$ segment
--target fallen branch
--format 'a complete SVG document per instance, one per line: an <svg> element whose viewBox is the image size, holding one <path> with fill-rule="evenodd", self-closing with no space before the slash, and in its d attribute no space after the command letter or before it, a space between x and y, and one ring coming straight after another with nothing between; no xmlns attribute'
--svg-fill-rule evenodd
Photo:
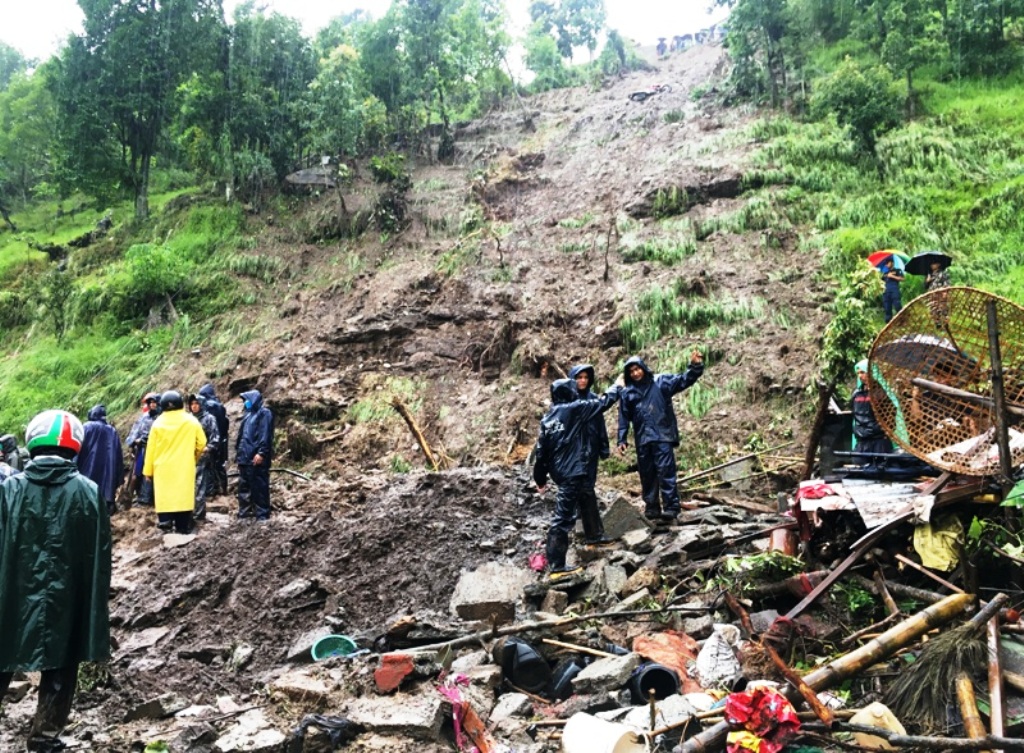
<svg viewBox="0 0 1024 753"><path fill-rule="evenodd" d="M1024 739L989 735L982 738L974 739L899 734L880 727L842 723L837 723L833 731L864 733L884 738L891 746L921 748L932 750L977 751L1000 749L1008 751L1024 751ZM809 731L824 730L824 725L809 723L803 727Z"/></svg>
<svg viewBox="0 0 1024 753"><path fill-rule="evenodd" d="M401 416L405 421L410 429L433 470L437 471L439 467L437 462L425 438L408 409L397 396L392 399L391 405Z"/></svg>

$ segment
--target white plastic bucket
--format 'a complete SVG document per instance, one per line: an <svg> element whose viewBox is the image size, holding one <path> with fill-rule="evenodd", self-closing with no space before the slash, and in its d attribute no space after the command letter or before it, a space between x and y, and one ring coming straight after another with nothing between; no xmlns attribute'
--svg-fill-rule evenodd
<svg viewBox="0 0 1024 753"><path fill-rule="evenodd" d="M621 724L607 721L585 713L580 712L570 717L564 729L562 739L562 748L565 753L646 753L648 749L642 738L631 728Z"/></svg>

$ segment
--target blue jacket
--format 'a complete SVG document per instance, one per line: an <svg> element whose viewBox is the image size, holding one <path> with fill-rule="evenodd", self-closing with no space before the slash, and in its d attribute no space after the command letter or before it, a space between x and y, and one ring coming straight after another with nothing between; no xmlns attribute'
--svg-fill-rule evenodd
<svg viewBox="0 0 1024 753"><path fill-rule="evenodd" d="M88 420L84 425L84 436L81 448L76 458L77 467L80 473L94 482L98 486L102 498L109 503L114 501L115 492L123 481L124 471L122 445L116 429L107 422L105 406L96 404L89 412Z"/></svg>
<svg viewBox="0 0 1024 753"><path fill-rule="evenodd" d="M631 423L633 428L635 442L637 446L652 443L667 443L677 447L679 443L679 432L671 397L693 385L705 370L703 364L691 364L683 374L654 374L639 356L628 358L624 366L626 386L622 391L618 420L618 445L626 445ZM645 376L640 382L632 382L628 375L629 367L635 363L643 369Z"/></svg>
<svg viewBox="0 0 1024 753"><path fill-rule="evenodd" d="M219 443L226 447L229 440L229 422L224 405L217 399L213 385L208 383L204 385L198 392L199 397L203 398L203 406L205 411L215 419L217 426L217 434L219 439Z"/></svg>
<svg viewBox="0 0 1024 753"><path fill-rule="evenodd" d="M561 484L571 479L586 476L594 453L593 443L589 440L588 427L591 421L612 407L619 396L620 388L613 386L601 397L594 399L578 399L574 382L569 379L559 379L551 385L552 406L542 420L535 451L534 480L538 486L544 486L549 475L556 484Z"/></svg>
<svg viewBox="0 0 1024 753"><path fill-rule="evenodd" d="M242 399L250 401L252 406L242 417L236 441L236 462L240 465L252 465L254 456L258 454L263 457L263 467L269 467L273 453L274 419L272 412L264 406L261 394L257 389L241 393Z"/></svg>
<svg viewBox="0 0 1024 753"><path fill-rule="evenodd" d="M592 461L596 470L597 459L607 459L610 455L610 446L607 427L602 413L589 422L587 432L593 447ZM599 400L600 396L592 391L595 381L595 370L591 364L581 364L573 367L569 372L569 378L575 382L578 375L586 372L589 376L589 388L585 391L580 393L577 386L579 399L588 400Z"/></svg>

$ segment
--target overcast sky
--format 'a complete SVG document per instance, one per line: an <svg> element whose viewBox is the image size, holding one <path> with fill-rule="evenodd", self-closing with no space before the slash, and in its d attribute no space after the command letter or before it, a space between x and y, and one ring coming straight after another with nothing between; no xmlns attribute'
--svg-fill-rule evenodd
<svg viewBox="0 0 1024 753"><path fill-rule="evenodd" d="M0 0L5 7L0 14L0 39L14 47L30 58L46 58L55 53L68 33L80 31L82 14L75 0ZM645 46L655 44L658 37L696 31L725 16L722 9L716 9L712 16L706 11L712 0L605 0L608 16L608 25ZM390 4L390 0L265 0L265 5L282 13L300 19L307 34L311 35L335 16L361 7L379 18ZM528 0L505 0L515 23L524 24ZM227 18L240 0L224 0Z"/></svg>

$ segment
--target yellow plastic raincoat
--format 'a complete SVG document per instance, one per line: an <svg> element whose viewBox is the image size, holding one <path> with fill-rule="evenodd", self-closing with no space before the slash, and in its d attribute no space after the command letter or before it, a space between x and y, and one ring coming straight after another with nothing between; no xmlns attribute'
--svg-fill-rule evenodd
<svg viewBox="0 0 1024 753"><path fill-rule="evenodd" d="M194 509L196 463L206 444L205 434L198 420L183 410L164 411L154 422L148 440L143 471L143 475L153 478L155 507L156 513L186 512Z"/></svg>

